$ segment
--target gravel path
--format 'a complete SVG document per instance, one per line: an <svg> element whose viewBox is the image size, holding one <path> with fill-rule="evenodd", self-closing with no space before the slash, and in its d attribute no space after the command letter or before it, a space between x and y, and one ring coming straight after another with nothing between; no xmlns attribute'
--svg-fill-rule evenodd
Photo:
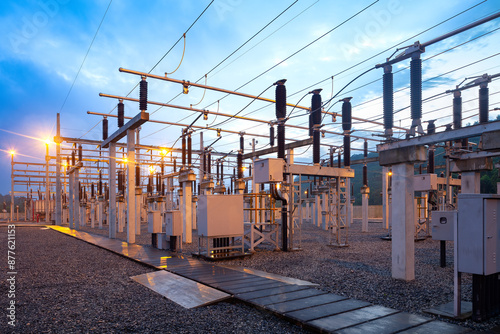
<svg viewBox="0 0 500 334"><path fill-rule="evenodd" d="M380 239L388 233L380 222L370 222L368 234L361 232L361 222L356 220L349 230L349 248L333 248L327 246L330 237L328 232L308 224L303 224L302 235L302 250L288 253L272 250L265 245L250 257L240 259L218 262L225 265L242 266L309 281L320 285L319 289L380 305L429 317L431 315L421 312L425 309L453 301L453 242L447 242L447 267L442 269L439 265L440 258L439 241L428 240L415 242L415 256L416 280L408 282L393 279L391 275L391 242ZM477 323L470 320L461 322L444 320L480 331L493 330L500 332L500 315L483 323ZM468 274L462 274L462 300L471 301L472 291L472 277ZM137 237L137 243L151 245L151 235L147 233L147 226L143 225L143 234ZM194 233L192 245L184 245L183 253L189 254L198 250L196 233ZM107 235L108 231L88 228L85 231ZM118 233L118 238L126 240L126 233Z"/></svg>
<svg viewBox="0 0 500 334"><path fill-rule="evenodd" d="M16 267L17 271L16 294L16 309L17 325L14 330L8 325L6 317L2 316L0 323L0 333L86 333L91 332L122 333L126 332L139 333L304 333L302 329L272 315L242 304L223 302L210 306L187 310L130 279L132 276L154 271L153 269L55 231L28 227L17 227L16 232ZM0 227L0 235L2 272L7 273L7 244L6 227ZM8 303L6 276L2 275L0 287L0 305L3 316Z"/></svg>

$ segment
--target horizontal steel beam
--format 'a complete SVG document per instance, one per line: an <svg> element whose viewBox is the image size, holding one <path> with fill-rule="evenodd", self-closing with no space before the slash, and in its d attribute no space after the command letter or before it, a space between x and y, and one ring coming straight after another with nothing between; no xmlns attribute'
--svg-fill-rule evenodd
<svg viewBox="0 0 500 334"><path fill-rule="evenodd" d="M430 135L426 135L398 141L381 144L377 145L377 152L381 151L400 148L413 146L430 145L447 141L451 141L479 136L486 132L495 131L500 130L500 121L491 122L470 126L458 129L441 132Z"/></svg>
<svg viewBox="0 0 500 334"><path fill-rule="evenodd" d="M127 130L133 130L137 128L149 120L149 113L141 112L138 114L128 122L121 127L105 140L102 143L101 148L107 148L110 143L115 143L119 140L127 135Z"/></svg>
<svg viewBox="0 0 500 334"><path fill-rule="evenodd" d="M335 177L345 177L354 178L354 170L349 168L343 168L327 167L312 165L304 165L293 164L285 166L285 174L302 175L316 176Z"/></svg>
<svg viewBox="0 0 500 334"><path fill-rule="evenodd" d="M253 158L254 157L261 156L277 152L279 147L275 146L270 148L257 151L248 153L243 155L243 159ZM308 138L308 139L303 140L287 144L285 144L285 150L292 149L308 145L310 145L314 142L312 138Z"/></svg>

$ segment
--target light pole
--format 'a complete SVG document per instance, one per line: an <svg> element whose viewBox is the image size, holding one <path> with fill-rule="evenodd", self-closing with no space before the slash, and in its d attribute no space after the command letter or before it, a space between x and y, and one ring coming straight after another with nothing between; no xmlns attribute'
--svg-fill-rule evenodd
<svg viewBox="0 0 500 334"><path fill-rule="evenodd" d="M15 154L15 151L11 150L13 151L10 151L11 157L11 197L10 214L10 218L11 222L13 222L14 214L13 215L14 211L14 163L13 159Z"/></svg>
<svg viewBox="0 0 500 334"><path fill-rule="evenodd" d="M49 163L50 159L49 152L49 145L50 141L48 138L45 142L46 146L46 175L45 196L45 221L48 225L50 222L50 212L49 208L50 202L50 194L49 173Z"/></svg>

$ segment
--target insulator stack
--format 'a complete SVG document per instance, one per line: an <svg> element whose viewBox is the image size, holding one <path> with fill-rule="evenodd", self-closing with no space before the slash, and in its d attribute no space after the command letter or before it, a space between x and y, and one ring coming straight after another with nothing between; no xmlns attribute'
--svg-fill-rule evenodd
<svg viewBox="0 0 500 334"><path fill-rule="evenodd" d="M118 112L118 119L117 117L118 123L118 128L121 128L124 124L124 105L121 99L119 103L118 104L118 108L117 106Z"/></svg>
<svg viewBox="0 0 500 334"><path fill-rule="evenodd" d="M187 163L189 167L191 166L192 162L192 141L191 136L189 133L187 140Z"/></svg>
<svg viewBox="0 0 500 334"><path fill-rule="evenodd" d="M313 116L311 112L309 115L309 137L313 137Z"/></svg>
<svg viewBox="0 0 500 334"><path fill-rule="evenodd" d="M221 176L220 177L221 181L221 185L223 184L224 180L224 170L223 161L220 161L220 172Z"/></svg>
<svg viewBox="0 0 500 334"><path fill-rule="evenodd" d="M319 94L320 90L314 90L311 101L311 112L313 124L313 164L319 164L320 160L320 134L319 127L321 124L321 116L322 118L321 110L321 106L322 102L321 99L321 95Z"/></svg>
<svg viewBox="0 0 500 334"><path fill-rule="evenodd" d="M102 139L105 140L108 138L108 119L106 118L104 118L102 122Z"/></svg>
<svg viewBox="0 0 500 334"><path fill-rule="evenodd" d="M427 173L430 174L434 173L434 150L430 149L428 151L428 158Z"/></svg>
<svg viewBox="0 0 500 334"><path fill-rule="evenodd" d="M216 164L216 177L217 183L219 183L220 177L220 171L219 173L220 168L219 159L217 159Z"/></svg>
<svg viewBox="0 0 500 334"><path fill-rule="evenodd" d="M368 185L367 168L366 164L365 166L364 164L362 172L363 174L363 185L366 186Z"/></svg>
<svg viewBox="0 0 500 334"><path fill-rule="evenodd" d="M79 145L78 150L78 158L81 163L83 160L83 154L82 145Z"/></svg>
<svg viewBox="0 0 500 334"><path fill-rule="evenodd" d="M203 152L203 162L202 160L203 167L202 172L203 170L203 177L204 175L204 178L207 173L207 156L206 152Z"/></svg>
<svg viewBox="0 0 500 334"><path fill-rule="evenodd" d="M284 86L284 82L282 83L278 83L276 86L275 96L276 98L276 117L279 121L279 119L284 119L286 116L286 87Z"/></svg>
<svg viewBox="0 0 500 334"><path fill-rule="evenodd" d="M284 80L282 80L277 83L276 90L276 116L278 120L278 132L277 136L278 146L278 155L277 153L278 158L285 159L285 128L284 124L286 116L286 88L284 85Z"/></svg>
<svg viewBox="0 0 500 334"><path fill-rule="evenodd" d="M241 153L238 153L237 158L237 170L238 176L237 174L238 179L242 179L243 177L243 158Z"/></svg>
<svg viewBox="0 0 500 334"><path fill-rule="evenodd" d="M207 157L207 170L208 176L210 179L211 175L211 166L212 162L211 157L211 152L208 152Z"/></svg>
<svg viewBox="0 0 500 334"><path fill-rule="evenodd" d="M135 185L136 187L140 187L140 183L141 175L140 170L141 172L140 165L138 164L136 164L135 169Z"/></svg>
<svg viewBox="0 0 500 334"><path fill-rule="evenodd" d="M95 196L95 186L93 182L91 185L91 197L94 198Z"/></svg>
<svg viewBox="0 0 500 334"><path fill-rule="evenodd" d="M420 57L416 58L413 58L410 63L410 89L411 111L411 117L412 121L411 130L417 129L417 131L421 131L417 128L421 127L422 107L422 61Z"/></svg>
<svg viewBox="0 0 500 334"><path fill-rule="evenodd" d="M427 133L428 135L433 134L435 134L435 131L436 127L434 122L436 121L434 120L429 120L428 123L427 129Z"/></svg>
<svg viewBox="0 0 500 334"><path fill-rule="evenodd" d="M274 142L275 144L274 140L275 134L274 126L271 126L270 129L270 146L273 147L274 147Z"/></svg>
<svg viewBox="0 0 500 334"><path fill-rule="evenodd" d="M140 82L139 99L139 109L142 111L146 111L147 109L148 88L148 84L144 77Z"/></svg>
<svg viewBox="0 0 500 334"><path fill-rule="evenodd" d="M333 167L334 157L334 151L332 148L330 151L330 161L329 166L332 167Z"/></svg>
<svg viewBox="0 0 500 334"><path fill-rule="evenodd" d="M240 150L243 154L244 152L244 138L241 134L240 139Z"/></svg>
<svg viewBox="0 0 500 334"><path fill-rule="evenodd" d="M252 175L252 166L250 163L249 168L249 177L253 176Z"/></svg>
<svg viewBox="0 0 500 334"><path fill-rule="evenodd" d="M149 175L148 179L147 190L148 193L152 193L152 189L153 177L152 175Z"/></svg>
<svg viewBox="0 0 500 334"><path fill-rule="evenodd" d="M102 185L103 187L102 178L102 171L99 171L99 175L98 190L99 195L102 196L103 194L103 190Z"/></svg>
<svg viewBox="0 0 500 334"><path fill-rule="evenodd" d="M66 164L68 170L70 167L70 160L68 155L66 158Z"/></svg>
<svg viewBox="0 0 500 334"><path fill-rule="evenodd" d="M109 201L109 188L106 182L104 186L105 190L105 200L108 201Z"/></svg>
<svg viewBox="0 0 500 334"><path fill-rule="evenodd" d="M124 183L123 177L123 173L122 171L118 171L117 175L118 181L118 190L119 192L123 192L124 188L123 190L123 181Z"/></svg>
<svg viewBox="0 0 500 334"><path fill-rule="evenodd" d="M341 160L341 152L339 149L338 154L338 168L341 168L342 167Z"/></svg>
<svg viewBox="0 0 500 334"><path fill-rule="evenodd" d="M456 91L454 92L453 105L453 125L454 129L460 129L462 126L462 100L461 93L460 91Z"/></svg>
<svg viewBox="0 0 500 334"><path fill-rule="evenodd" d="M489 95L488 91L489 91L488 87L481 87L479 90L479 122L480 124L487 123L489 118L489 110L488 112L489 104Z"/></svg>
<svg viewBox="0 0 500 334"><path fill-rule="evenodd" d="M176 160L174 158L173 165L173 171L176 172L177 166Z"/></svg>
<svg viewBox="0 0 500 334"><path fill-rule="evenodd" d="M156 176L156 192L159 193L161 192L161 177L159 173L157 173Z"/></svg>
<svg viewBox="0 0 500 334"><path fill-rule="evenodd" d="M73 149L71 156L71 160L72 158L71 162L71 166L75 166L76 165L75 158L76 153Z"/></svg>
<svg viewBox="0 0 500 334"><path fill-rule="evenodd" d="M278 124L278 131L277 135L278 147L278 158L284 159L285 157L285 128L284 124L280 124L282 123Z"/></svg>
<svg viewBox="0 0 500 334"><path fill-rule="evenodd" d="M393 79L392 66L389 65L384 67L383 84L383 104L384 124L385 134L391 136L392 136L393 120L394 107L393 84Z"/></svg>
<svg viewBox="0 0 500 334"><path fill-rule="evenodd" d="M350 165L350 136L344 136L343 140L344 142L344 165L345 167L349 167Z"/></svg>
<svg viewBox="0 0 500 334"><path fill-rule="evenodd" d="M350 131L352 127L352 106L350 102L351 98L347 98L343 99L342 112L342 129L345 131L343 132Z"/></svg>
<svg viewBox="0 0 500 334"><path fill-rule="evenodd" d="M186 163L186 137L183 131L182 138L182 167L185 167Z"/></svg>
<svg viewBox="0 0 500 334"><path fill-rule="evenodd" d="M368 143L365 139L364 144L364 151L363 149L364 154L364 158L367 158L368 154Z"/></svg>

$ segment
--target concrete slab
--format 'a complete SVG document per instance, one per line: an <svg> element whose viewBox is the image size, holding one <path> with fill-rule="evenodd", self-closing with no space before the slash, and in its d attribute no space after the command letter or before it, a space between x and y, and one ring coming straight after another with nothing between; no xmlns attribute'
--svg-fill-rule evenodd
<svg viewBox="0 0 500 334"><path fill-rule="evenodd" d="M320 295L287 301L279 303L267 305L266 308L281 313L286 313L319 305L326 304L338 301L346 298L344 297L333 294L322 294Z"/></svg>
<svg viewBox="0 0 500 334"><path fill-rule="evenodd" d="M205 285L201 284L172 273L162 270L160 271L154 272L131 277L135 281L164 296L178 304L186 308L193 308L203 306L221 301L232 297L228 294Z"/></svg>
<svg viewBox="0 0 500 334"><path fill-rule="evenodd" d="M307 323L309 325L327 332L332 332L344 328L353 326L375 319L399 312L400 311L380 306L374 305L352 311L331 316L311 321Z"/></svg>
<svg viewBox="0 0 500 334"><path fill-rule="evenodd" d="M233 270L244 272L250 274L267 278L279 281L290 284L298 285L313 286L318 286L318 284L313 283L306 281L294 278L286 277L279 275L258 270L249 268L232 266L222 266L220 267L224 267L229 268Z"/></svg>
<svg viewBox="0 0 500 334"><path fill-rule="evenodd" d="M472 302L461 301L461 314L459 317L455 317L454 312L454 301L448 303L423 310L423 312L451 319L457 319L461 320L466 319L472 316Z"/></svg>
<svg viewBox="0 0 500 334"><path fill-rule="evenodd" d="M456 325L439 321L432 321L421 325L398 333L413 334L426 334L430 333L449 334L454 334L465 333L470 332L470 329L466 328Z"/></svg>
<svg viewBox="0 0 500 334"><path fill-rule="evenodd" d="M305 322L320 318L329 316L366 307L371 305L370 303L353 299L347 299L331 303L312 307L305 309L300 310L287 313L285 315L301 322Z"/></svg>
<svg viewBox="0 0 500 334"><path fill-rule="evenodd" d="M325 294L326 292L314 289L311 289L304 286L289 285L257 291L244 293L236 295L238 298L243 300L250 301L255 304L260 305L265 305L277 303L290 300L308 297L321 294Z"/></svg>
<svg viewBox="0 0 500 334"><path fill-rule="evenodd" d="M348 334L358 333L367 334L371 333L376 334L393 333L408 329L431 321L431 319L404 312L400 312L395 314L380 318L358 325L337 331L337 333Z"/></svg>

